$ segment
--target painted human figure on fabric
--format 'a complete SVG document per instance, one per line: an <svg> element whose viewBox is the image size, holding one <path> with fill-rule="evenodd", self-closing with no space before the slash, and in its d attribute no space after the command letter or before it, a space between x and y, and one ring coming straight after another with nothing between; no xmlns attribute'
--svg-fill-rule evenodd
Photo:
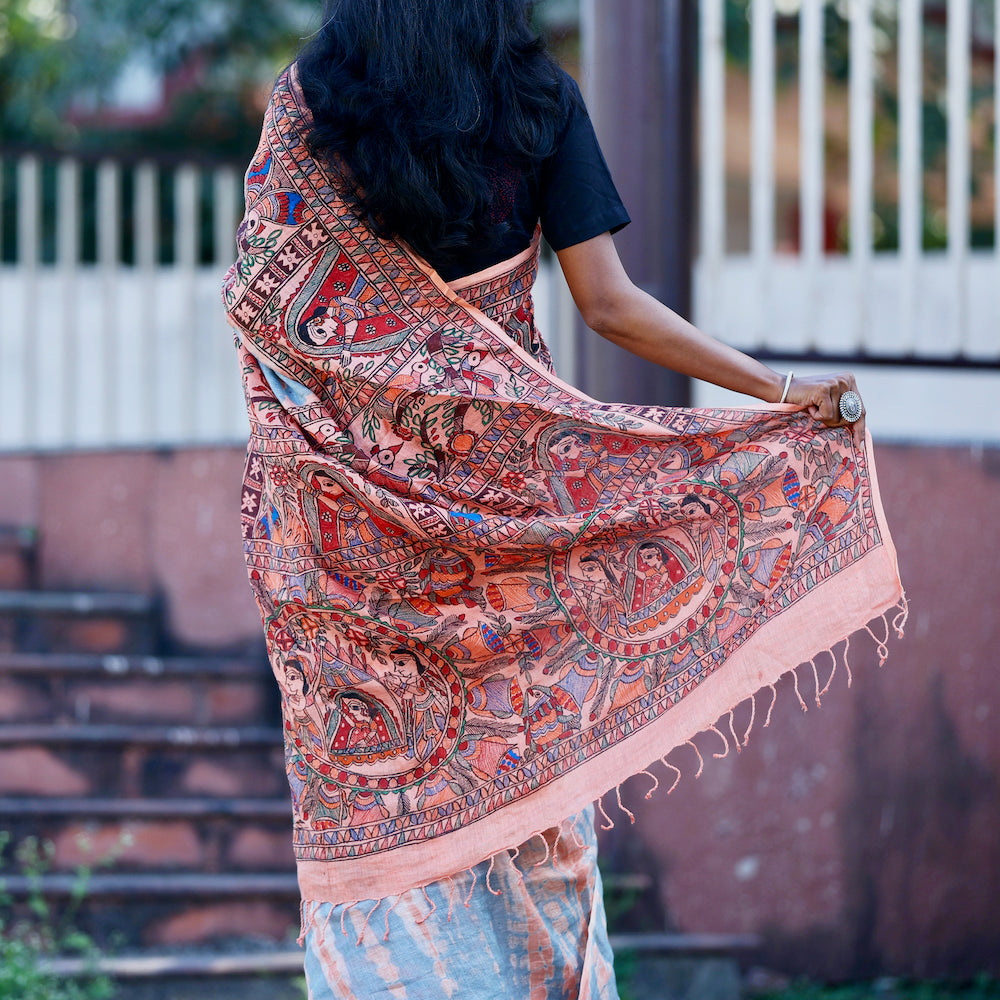
<svg viewBox="0 0 1000 1000"><path fill-rule="evenodd" d="M398 754L403 748L399 722L389 707L367 692L347 690L334 695L334 717L331 721L330 756L346 763L360 762Z"/></svg>
<svg viewBox="0 0 1000 1000"><path fill-rule="evenodd" d="M624 596L620 583L612 573L604 559L596 553L589 553L580 558L579 569L584 582L580 590L586 612L591 621L601 629L611 630L620 624L624 624L623 612L624 608Z"/></svg>
<svg viewBox="0 0 1000 1000"><path fill-rule="evenodd" d="M539 460L543 467L550 470L547 485L563 513L588 513L596 508L608 482L619 473L628 460L642 445L637 441L616 433L600 434L573 428L564 428L551 435L541 435L539 441Z"/></svg>
<svg viewBox="0 0 1000 1000"><path fill-rule="evenodd" d="M367 505L363 506L354 495L348 493L330 472L321 467L305 471L305 479L311 490L301 493L304 520L309 525L317 550L322 553L334 553L342 551L368 552L392 546L393 540L406 536L404 531L379 515Z"/></svg>
<svg viewBox="0 0 1000 1000"><path fill-rule="evenodd" d="M626 574L622 581L630 615L639 615L651 608L664 596L670 592L672 587L684 579L686 572L678 559L663 543L648 541L638 545L630 556L630 563L634 565L634 570Z"/></svg>
<svg viewBox="0 0 1000 1000"><path fill-rule="evenodd" d="M297 338L306 352L352 356L383 356L392 352L405 340L406 327L397 315L386 307L346 254L341 252L329 273L322 265L322 254L303 284L303 291L312 293L301 310L295 329Z"/></svg>
<svg viewBox="0 0 1000 1000"><path fill-rule="evenodd" d="M391 669L381 676L382 683L395 696L401 712L403 728L408 744L408 755L418 760L426 758L437 743L444 726L442 706L446 703L421 659L411 649L400 647L390 652Z"/></svg>
<svg viewBox="0 0 1000 1000"><path fill-rule="evenodd" d="M327 752L326 733L328 714L315 699L318 680L317 672L311 670L307 675L307 668L301 657L291 656L284 659L278 681L284 696L283 702L290 717L287 722L296 729L304 744L310 747L314 753L325 756Z"/></svg>

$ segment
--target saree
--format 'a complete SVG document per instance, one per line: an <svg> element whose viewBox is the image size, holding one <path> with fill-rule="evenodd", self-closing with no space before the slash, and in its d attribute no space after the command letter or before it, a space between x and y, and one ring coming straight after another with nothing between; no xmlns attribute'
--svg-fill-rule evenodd
<svg viewBox="0 0 1000 1000"><path fill-rule="evenodd" d="M504 851L451 879L431 883L424 890L348 906L325 903L317 906L306 936L305 971L311 1000L376 1000L383 997L475 996L479 1000L542 1000L571 997L581 1000L618 1000L612 952L608 937L594 825L594 810L593 806L521 845L512 855ZM496 894L475 891L489 873ZM390 915L395 927L388 935Z"/></svg>
<svg viewBox="0 0 1000 1000"><path fill-rule="evenodd" d="M260 144L246 175L246 212L222 295L236 338L251 426L240 513L247 564L281 698L298 876L304 901L343 904L392 896L464 872L574 814L666 755L801 664L885 614L903 598L894 551L879 498L870 438L859 448L847 428L827 429L787 404L711 410L612 404L592 399L558 379L533 318L531 290L538 266L538 240L520 256L450 285L400 241L381 238L343 202L334 173L311 156L302 137L309 113L288 71L278 81L265 116Z"/></svg>

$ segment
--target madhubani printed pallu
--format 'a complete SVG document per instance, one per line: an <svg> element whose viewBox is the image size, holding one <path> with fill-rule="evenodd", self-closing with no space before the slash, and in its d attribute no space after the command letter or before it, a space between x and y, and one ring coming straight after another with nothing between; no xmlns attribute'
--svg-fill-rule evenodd
<svg viewBox="0 0 1000 1000"><path fill-rule="evenodd" d="M901 597L895 557L879 503L870 448L858 449L845 429L827 430L788 406L699 410L599 404L557 379L533 322L531 293L538 248L451 287L403 245L377 238L340 201L329 176L304 148L302 96L286 74L277 84L246 181L247 209L223 295L238 341L252 430L241 504L246 557L283 703L288 775L293 794L295 850L303 898L339 902L383 897L460 871L557 823L711 724L742 700L893 606Z"/></svg>

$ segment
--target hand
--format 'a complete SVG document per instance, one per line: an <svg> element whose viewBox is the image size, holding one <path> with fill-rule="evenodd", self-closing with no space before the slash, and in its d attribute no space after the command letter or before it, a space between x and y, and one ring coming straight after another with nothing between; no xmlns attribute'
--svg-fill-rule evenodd
<svg viewBox="0 0 1000 1000"><path fill-rule="evenodd" d="M813 417L828 427L850 426L854 440L858 447L863 447L865 436L865 412L854 424L849 424L840 417L839 405L841 396L849 390L858 391L854 375L850 372L823 376L793 377L785 401L808 411Z"/></svg>

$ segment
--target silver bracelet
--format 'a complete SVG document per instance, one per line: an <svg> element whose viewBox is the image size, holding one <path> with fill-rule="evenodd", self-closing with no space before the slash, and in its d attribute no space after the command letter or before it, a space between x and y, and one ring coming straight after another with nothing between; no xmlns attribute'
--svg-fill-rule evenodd
<svg viewBox="0 0 1000 1000"><path fill-rule="evenodd" d="M787 398L788 393L793 377L794 372L790 370L787 374L782 395L778 402L781 404L785 403Z"/></svg>

